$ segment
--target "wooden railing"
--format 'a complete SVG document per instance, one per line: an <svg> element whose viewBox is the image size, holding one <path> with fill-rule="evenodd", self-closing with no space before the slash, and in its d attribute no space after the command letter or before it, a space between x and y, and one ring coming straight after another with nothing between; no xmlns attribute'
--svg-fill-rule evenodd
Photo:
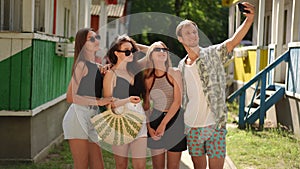
<svg viewBox="0 0 300 169"><path fill-rule="evenodd" d="M277 58L274 62L270 64L265 68L261 71L254 77L242 87L236 91L228 97L228 101L232 103L235 98L239 97L239 128L245 128L246 123L248 123L247 118L250 112L250 108L252 107L254 100L255 97L259 87L260 87L260 97L259 95L260 101L259 107L257 110L258 115L259 119L260 127L263 127L264 121L265 113L270 106L270 104L266 105L266 90L268 86L267 85L267 78L268 80L268 85L273 83L269 81L271 78L271 74L275 67L277 67L280 63L284 62L288 62L290 57L290 52L286 51L284 54ZM246 113L245 110L246 90L254 84L255 83L257 83L256 88L251 100L250 104L248 105L249 109L248 108ZM268 78L266 77L269 76Z"/></svg>

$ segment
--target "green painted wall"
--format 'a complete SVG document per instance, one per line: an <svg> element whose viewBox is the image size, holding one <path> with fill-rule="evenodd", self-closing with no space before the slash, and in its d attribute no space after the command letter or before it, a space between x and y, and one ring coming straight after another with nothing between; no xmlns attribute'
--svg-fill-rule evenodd
<svg viewBox="0 0 300 169"><path fill-rule="evenodd" d="M33 40L33 57L32 61L33 65L32 70L32 93L31 108L39 107L38 106L54 99L65 93L71 76L71 68L73 63L73 59L63 57L55 55L55 43L41 40Z"/></svg>
<svg viewBox="0 0 300 169"><path fill-rule="evenodd" d="M23 110L31 110L39 106L60 96L66 92L67 87L71 74L71 69L73 62L73 58L67 58L55 55L55 42L33 39L31 47L27 48L16 54L0 62L0 110L12 110L16 111Z"/></svg>
<svg viewBox="0 0 300 169"><path fill-rule="evenodd" d="M0 110L26 110L30 109L31 89L31 79L32 57L32 48L30 47L0 62L0 75L1 73L0 80Z"/></svg>

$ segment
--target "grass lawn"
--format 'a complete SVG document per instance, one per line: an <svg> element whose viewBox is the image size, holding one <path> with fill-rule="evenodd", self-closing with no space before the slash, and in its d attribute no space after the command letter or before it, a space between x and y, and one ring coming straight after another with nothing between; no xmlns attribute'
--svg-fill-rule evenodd
<svg viewBox="0 0 300 169"><path fill-rule="evenodd" d="M246 130L240 130L236 127L228 127L227 140L227 153L238 169L300 169L300 139L296 139L293 135L288 132L281 129L270 129L262 131ZM65 140L62 144L51 150L47 158L41 162L36 164L26 163L16 163L8 165L0 165L0 168L9 169L73 169L73 163L68 144ZM110 152L102 151L106 169L111 169L115 168L113 156ZM229 123L233 123L237 112L237 103L228 105L229 111ZM151 159L147 158L147 169L151 169ZM132 168L131 163L128 168Z"/></svg>
<svg viewBox="0 0 300 169"><path fill-rule="evenodd" d="M227 153L238 169L300 169L300 139L295 138L291 133L285 130L280 128L266 129L264 131L246 130L241 130L236 127L238 126L230 125L235 127L228 127L227 140ZM238 113L238 107L237 103L228 104L229 113L228 116L228 122L231 123L236 122L235 118Z"/></svg>
<svg viewBox="0 0 300 169"><path fill-rule="evenodd" d="M43 161L36 164L28 163L17 163L4 165L0 165L0 169L73 169L73 162L69 147L69 146L66 140L62 144L52 149L49 154L47 158L43 160ZM114 161L113 154L107 151L103 150L103 156L105 165L105 169L114 169L115 165ZM147 160L147 169L151 169L152 168L151 164L151 160L149 157ZM130 161L129 165L129 169L133 169Z"/></svg>
<svg viewBox="0 0 300 169"><path fill-rule="evenodd" d="M229 128L227 135L227 153L238 169L288 169L300 169L300 140L298 140L288 133L279 129L274 129L266 130L262 132L256 131L250 131L242 130L235 128Z"/></svg>

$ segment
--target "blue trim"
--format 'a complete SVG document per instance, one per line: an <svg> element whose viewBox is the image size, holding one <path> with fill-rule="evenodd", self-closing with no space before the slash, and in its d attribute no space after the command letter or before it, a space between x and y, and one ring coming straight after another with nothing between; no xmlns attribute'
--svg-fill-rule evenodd
<svg viewBox="0 0 300 169"><path fill-rule="evenodd" d="M273 85L269 85L269 84L273 84L273 81L270 81L271 71L274 71L274 68L283 62L289 62L290 58L290 52L288 51L274 61L261 71L254 77L242 87L238 90L236 91L228 97L228 101L231 102L237 97L239 97L239 128L245 128L245 124L247 123L251 124L254 123L258 118L259 120L260 127L261 129L264 123L265 113L272 105L273 105L277 102L283 97L285 92L285 88L281 87L276 87ZM247 111L247 113L245 113L245 100L246 90L252 85L257 82L258 83L250 104L249 105ZM255 98L260 99L260 103L259 107L255 108L255 111L250 114L250 109L253 109L254 96ZM266 97L266 90L274 90L275 92L273 95ZM260 82L261 82L260 89L260 95L256 97L255 95L256 95L258 88ZM268 80L268 86L266 89L267 83L267 79Z"/></svg>

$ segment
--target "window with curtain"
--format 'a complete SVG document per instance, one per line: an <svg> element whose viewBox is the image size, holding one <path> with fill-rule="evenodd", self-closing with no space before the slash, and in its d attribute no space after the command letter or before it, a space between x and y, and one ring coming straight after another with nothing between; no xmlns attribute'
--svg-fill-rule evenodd
<svg viewBox="0 0 300 169"><path fill-rule="evenodd" d="M0 31L9 31L20 32L22 29L22 0L0 0Z"/></svg>

